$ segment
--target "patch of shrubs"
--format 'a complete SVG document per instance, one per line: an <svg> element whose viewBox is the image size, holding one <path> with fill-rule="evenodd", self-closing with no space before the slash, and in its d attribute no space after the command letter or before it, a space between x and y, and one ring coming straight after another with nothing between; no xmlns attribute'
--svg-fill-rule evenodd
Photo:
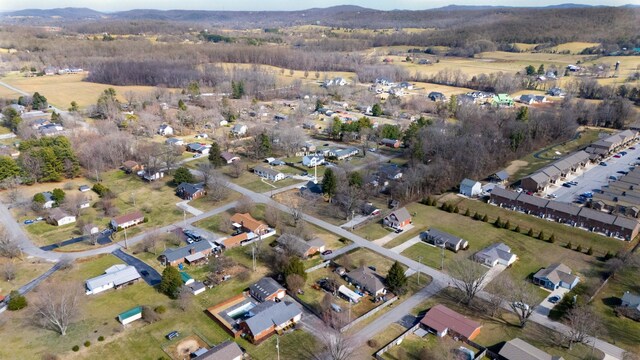
<svg viewBox="0 0 640 360"><path fill-rule="evenodd" d="M91 343L90 341L85 341L84 344L85 347L90 347Z"/></svg>
<svg viewBox="0 0 640 360"><path fill-rule="evenodd" d="M104 336L99 336L97 340L100 342L104 341L105 340Z"/></svg>
<svg viewBox="0 0 640 360"><path fill-rule="evenodd" d="M26 307L27 307L27 301L25 297L14 290L15 291L11 291L10 295L10 299L8 303L8 310L13 311L21 310L22 309Z"/></svg>
<svg viewBox="0 0 640 360"><path fill-rule="evenodd" d="M77 345L76 345L72 347L72 350L75 352L79 351L80 347Z"/></svg>
<svg viewBox="0 0 640 360"><path fill-rule="evenodd" d="M107 187L99 183L93 185L92 190L98 194L101 198L105 196L110 193L110 189Z"/></svg>

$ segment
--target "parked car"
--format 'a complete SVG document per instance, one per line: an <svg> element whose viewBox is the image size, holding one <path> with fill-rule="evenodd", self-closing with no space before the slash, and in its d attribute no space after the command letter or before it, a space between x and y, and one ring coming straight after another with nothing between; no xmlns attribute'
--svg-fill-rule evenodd
<svg viewBox="0 0 640 360"><path fill-rule="evenodd" d="M332 254L332 250L326 250L321 253L321 254L327 256L325 255L329 255Z"/></svg>
<svg viewBox="0 0 640 360"><path fill-rule="evenodd" d="M25 220L24 223L26 225L35 223L34 222L34 220L28 219L29 220Z"/></svg>
<svg viewBox="0 0 640 360"><path fill-rule="evenodd" d="M635 148L637 147L633 147L633 146L628 149L633 150L637 149Z"/></svg>
<svg viewBox="0 0 640 360"><path fill-rule="evenodd" d="M561 298L559 297L561 296L555 295L550 297L549 297L548 301L553 304L555 304L559 302Z"/></svg>
<svg viewBox="0 0 640 360"><path fill-rule="evenodd" d="M623 156L627 154L627 152L625 151L623 151L619 153Z"/></svg>
<svg viewBox="0 0 640 360"><path fill-rule="evenodd" d="M605 162L600 162L599 165L603 166L607 166L607 163Z"/></svg>
<svg viewBox="0 0 640 360"><path fill-rule="evenodd" d="M513 307L526 310L529 310L529 305L521 302L515 302L511 305L513 305Z"/></svg>
<svg viewBox="0 0 640 360"><path fill-rule="evenodd" d="M177 331L173 331L164 336L169 340L171 340L179 336L179 332Z"/></svg>
<svg viewBox="0 0 640 360"><path fill-rule="evenodd" d="M616 158L621 158L621 155L617 154L612 157Z"/></svg>
<svg viewBox="0 0 640 360"><path fill-rule="evenodd" d="M570 188L572 186L570 184L565 182L565 183L562 184L563 188L564 187Z"/></svg>
<svg viewBox="0 0 640 360"><path fill-rule="evenodd" d="M395 232L397 234L399 234L403 232L403 229L396 229Z"/></svg>

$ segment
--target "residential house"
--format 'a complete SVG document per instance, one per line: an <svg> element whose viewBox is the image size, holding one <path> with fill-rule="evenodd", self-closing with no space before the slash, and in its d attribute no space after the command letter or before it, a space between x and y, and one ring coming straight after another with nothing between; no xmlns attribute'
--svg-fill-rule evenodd
<svg viewBox="0 0 640 360"><path fill-rule="evenodd" d="M581 70L581 67L576 65L571 64L566 67L566 69L572 72L577 72Z"/></svg>
<svg viewBox="0 0 640 360"><path fill-rule="evenodd" d="M271 231L267 224L261 221L255 219L248 213L235 213L231 218L232 224L237 232L249 232L254 234L257 236L265 235Z"/></svg>
<svg viewBox="0 0 640 360"><path fill-rule="evenodd" d="M285 174L281 172L271 168L269 168L262 166L256 166L253 170L255 174L263 178L273 182L285 179Z"/></svg>
<svg viewBox="0 0 640 360"><path fill-rule="evenodd" d="M192 200L197 199L207 194L203 183L198 183L194 184L188 183L181 183L176 189L176 195L181 198L185 200Z"/></svg>
<svg viewBox="0 0 640 360"><path fill-rule="evenodd" d="M389 180L398 180L402 178L403 174L402 170L398 165L394 164L385 164L380 167L378 171L378 175L382 178Z"/></svg>
<svg viewBox="0 0 640 360"><path fill-rule="evenodd" d="M349 282L353 284L357 287L369 293L374 296L377 296L386 294L386 289L384 283L383 278L370 268L365 266L362 266L345 274L345 276Z"/></svg>
<svg viewBox="0 0 640 360"><path fill-rule="evenodd" d="M163 178L164 176L164 172L162 171L151 171L147 169L148 170L142 170L138 172L138 176L139 176L144 180L150 182L158 180Z"/></svg>
<svg viewBox="0 0 640 360"><path fill-rule="evenodd" d="M57 74L57 70L56 68L51 66L48 66L43 69L44 76L52 76Z"/></svg>
<svg viewBox="0 0 640 360"><path fill-rule="evenodd" d="M52 192L48 192L47 190L47 192L43 192L41 193L44 197L45 198L45 202L42 204L42 208L45 209L49 209L53 207L56 203L57 202L53 199L53 195Z"/></svg>
<svg viewBox="0 0 640 360"><path fill-rule="evenodd" d="M143 213L139 211L135 211L130 213L120 216L113 218L110 222L111 227L115 230L127 228L144 222L145 217Z"/></svg>
<svg viewBox="0 0 640 360"><path fill-rule="evenodd" d="M174 130L170 125L164 124L160 126L157 132L159 135L164 136L174 135Z"/></svg>
<svg viewBox="0 0 640 360"><path fill-rule="evenodd" d="M460 194L464 195L468 197L475 197L481 194L482 192L482 185L480 182L466 178L465 177L460 184Z"/></svg>
<svg viewBox="0 0 640 360"><path fill-rule="evenodd" d="M59 208L55 208L50 211L48 218L48 222L53 225L57 226L61 226L69 224L76 222L76 216L68 214Z"/></svg>
<svg viewBox="0 0 640 360"><path fill-rule="evenodd" d="M336 77L332 79L328 79L323 82L323 86L325 87L336 86L344 86L348 84L348 83L344 78L340 77Z"/></svg>
<svg viewBox="0 0 640 360"><path fill-rule="evenodd" d="M541 350L518 338L513 339L508 341L503 345L498 354L503 360L564 360L561 356L553 356Z"/></svg>
<svg viewBox="0 0 640 360"><path fill-rule="evenodd" d="M58 135L62 132L64 131L64 127L59 124L55 124L51 123L53 124L48 124L41 127L39 129L40 134L44 136L54 136Z"/></svg>
<svg viewBox="0 0 640 360"><path fill-rule="evenodd" d="M195 139L207 139L209 137L208 134L204 133L199 133L194 136Z"/></svg>
<svg viewBox="0 0 640 360"><path fill-rule="evenodd" d="M375 79L375 84L377 84L385 86L392 86L396 84L391 80L387 78L381 77Z"/></svg>
<svg viewBox="0 0 640 360"><path fill-rule="evenodd" d="M184 145L184 141L182 139L176 138L168 138L165 142L166 144L174 146L180 146Z"/></svg>
<svg viewBox="0 0 640 360"><path fill-rule="evenodd" d="M289 235L279 237L277 241L279 245L285 248L289 251L295 254L304 259L315 254L323 252L325 249L325 245L323 240L319 238L315 238L311 240L307 241L299 237L287 234Z"/></svg>
<svg viewBox="0 0 640 360"><path fill-rule="evenodd" d="M286 289L282 286L271 277L263 277L257 282L253 284L249 287L249 292L252 297L261 302L282 300L286 294Z"/></svg>
<svg viewBox="0 0 640 360"><path fill-rule="evenodd" d="M307 167L313 167L325 164L325 160L324 156L318 155L306 155L308 156L304 156L302 160L302 164Z"/></svg>
<svg viewBox="0 0 640 360"><path fill-rule="evenodd" d="M493 105L497 107L510 107L514 106L514 102L512 98L507 94L497 94L497 95L493 97Z"/></svg>
<svg viewBox="0 0 640 360"><path fill-rule="evenodd" d="M161 263L166 266L176 266L183 263L190 264L195 264L206 261L207 257L211 254L213 247L209 241L204 240L197 242L178 248L165 250L158 258Z"/></svg>
<svg viewBox="0 0 640 360"><path fill-rule="evenodd" d="M439 230L438 229L430 228L430 229L420 234L421 239L427 243L440 247L443 247L457 253L460 249L461 250L467 249L469 245L467 241L461 238Z"/></svg>
<svg viewBox="0 0 640 360"><path fill-rule="evenodd" d="M479 335L482 326L481 324L462 315L450 309L443 305L439 304L429 309L428 311L420 322L421 325L438 336L439 337L443 337L446 335L456 338L461 338L464 340L472 340Z"/></svg>
<svg viewBox="0 0 640 360"><path fill-rule="evenodd" d="M141 278L141 276L134 266L130 266L122 264L116 264L106 269L104 274L90 279L86 280L85 285L87 295L96 294L112 288L117 289L134 283Z"/></svg>
<svg viewBox="0 0 640 360"><path fill-rule="evenodd" d="M439 92L431 92L428 94L428 98L433 101L446 101L446 97L443 93Z"/></svg>
<svg viewBox="0 0 640 360"><path fill-rule="evenodd" d="M491 176L491 182L499 184L503 184L507 182L509 178L509 174L506 170L502 170L497 172Z"/></svg>
<svg viewBox="0 0 640 360"><path fill-rule="evenodd" d="M119 314L118 316L118 320L122 325L126 325L134 321L138 320L142 318L142 308L143 307L139 306Z"/></svg>
<svg viewBox="0 0 640 360"><path fill-rule="evenodd" d="M255 344L259 343L265 340L274 333L279 332L296 324L301 320L302 312L295 304L283 301L278 302L267 301L258 304L250 310L251 317L247 318L240 323L240 326L247 335L250 341Z"/></svg>
<svg viewBox="0 0 640 360"><path fill-rule="evenodd" d="M628 291L626 291L621 298L621 306L630 308L634 308L638 311L640 311L640 295L635 294L631 293Z"/></svg>
<svg viewBox="0 0 640 360"><path fill-rule="evenodd" d="M240 159L240 157L229 152L222 152L220 155L223 160L228 164L232 164L233 162L241 160Z"/></svg>
<svg viewBox="0 0 640 360"><path fill-rule="evenodd" d="M409 90L412 90L414 87L414 85L408 82L402 82L397 85L401 88Z"/></svg>
<svg viewBox="0 0 640 360"><path fill-rule="evenodd" d="M230 340L227 340L217 345L206 351L206 352L195 357L193 360L244 360L244 352L242 348L236 343Z"/></svg>
<svg viewBox="0 0 640 360"><path fill-rule="evenodd" d="M400 141L401 140L384 138L380 141L380 145L393 148L399 148L400 146Z"/></svg>
<svg viewBox="0 0 640 360"><path fill-rule="evenodd" d="M209 154L211 146L206 144L200 143L189 143L187 146L187 151L200 154L205 155Z"/></svg>
<svg viewBox="0 0 640 360"><path fill-rule="evenodd" d="M143 166L132 160L124 161L121 168L127 173L137 173L137 172L142 170Z"/></svg>
<svg viewBox="0 0 640 360"><path fill-rule="evenodd" d="M492 267L501 264L499 265L509 266L514 263L517 259L516 255L512 253L510 247L503 243L494 243L476 253L474 256L475 260L485 265Z"/></svg>
<svg viewBox="0 0 640 360"><path fill-rule="evenodd" d="M246 134L248 129L246 125L241 124L237 124L233 126L231 130L231 133L236 136L242 136Z"/></svg>
<svg viewBox="0 0 640 360"><path fill-rule="evenodd" d="M403 207L392 212L383 219L383 226L390 227L394 229L401 229L408 225L412 223L411 215L409 213L407 209Z"/></svg>
<svg viewBox="0 0 640 360"><path fill-rule="evenodd" d="M360 152L359 151L358 149L354 147L350 147L352 148L338 149L333 149L329 150L328 155L329 157L333 157L337 159L338 160L343 160L356 155Z"/></svg>
<svg viewBox="0 0 640 360"><path fill-rule="evenodd" d="M561 287L571 290L579 283L579 279L576 275L572 275L569 267L561 263L555 263L544 269L539 270L536 274L533 275L533 283L553 291Z"/></svg>
<svg viewBox="0 0 640 360"><path fill-rule="evenodd" d="M566 92L560 88L556 87L550 88L547 92L548 95L556 97L564 97L566 94Z"/></svg>

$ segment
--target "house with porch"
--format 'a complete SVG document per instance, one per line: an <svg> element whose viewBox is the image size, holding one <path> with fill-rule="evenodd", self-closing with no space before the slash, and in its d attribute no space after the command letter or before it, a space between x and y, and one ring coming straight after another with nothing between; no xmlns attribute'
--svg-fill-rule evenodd
<svg viewBox="0 0 640 360"><path fill-rule="evenodd" d="M345 274L346 279L357 287L369 293L374 296L384 295L387 291L382 277L370 268L365 266L362 266Z"/></svg>
<svg viewBox="0 0 640 360"><path fill-rule="evenodd" d="M406 226L412 223L411 216L408 211L405 207L403 207L392 212L383 219L383 225L395 229L402 229Z"/></svg>
<svg viewBox="0 0 640 360"><path fill-rule="evenodd" d="M561 263L555 263L546 268L540 270L535 274L533 276L533 283L543 287L552 291L562 287L571 290L579 283L579 279L576 275L572 275L571 269L567 266Z"/></svg>

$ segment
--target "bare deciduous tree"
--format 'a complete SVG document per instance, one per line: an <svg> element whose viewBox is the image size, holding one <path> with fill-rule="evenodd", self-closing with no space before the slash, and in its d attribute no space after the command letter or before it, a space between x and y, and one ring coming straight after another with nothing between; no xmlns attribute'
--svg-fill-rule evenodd
<svg viewBox="0 0 640 360"><path fill-rule="evenodd" d="M242 198L238 200L236 207L235 205L235 210L240 213L251 213L255 208L255 204L253 200L249 197L247 196L243 196Z"/></svg>
<svg viewBox="0 0 640 360"><path fill-rule="evenodd" d="M286 283L289 290L295 293L297 292L304 286L305 282L304 278L302 276L295 274L291 274L286 277Z"/></svg>
<svg viewBox="0 0 640 360"><path fill-rule="evenodd" d="M16 276L16 270L15 266L12 262L8 262L3 266L2 271L2 275L5 281L6 281L10 282L14 280Z"/></svg>
<svg viewBox="0 0 640 360"><path fill-rule="evenodd" d="M156 234L149 234L144 237L141 244L142 244L142 250L145 252L150 253L156 255L157 253L157 238L158 238Z"/></svg>
<svg viewBox="0 0 640 360"><path fill-rule="evenodd" d="M481 265L471 260L454 261L449 267L449 273L451 276L453 285L463 293L463 297L462 301L467 305L471 303L476 295L483 287L487 273L485 268Z"/></svg>
<svg viewBox="0 0 640 360"><path fill-rule="evenodd" d="M8 231L3 227L5 226L0 225L0 256L11 258L14 258L19 256L21 252L20 248L16 242L11 236Z"/></svg>
<svg viewBox="0 0 640 360"><path fill-rule="evenodd" d="M277 209L274 207L270 205L268 205L265 210L265 214L264 219L267 224L271 227L276 229L279 225L281 220L280 217L281 212Z"/></svg>
<svg viewBox="0 0 640 360"><path fill-rule="evenodd" d="M179 293L177 303L178 301L178 305L181 310L186 311L193 305L193 295L188 287L184 286L182 286Z"/></svg>
<svg viewBox="0 0 640 360"><path fill-rule="evenodd" d="M568 347L571 349L575 343L586 343L589 337L597 334L601 336L603 329L601 321L598 321L596 314L586 305L577 305L566 314L567 324L570 328L567 334Z"/></svg>
<svg viewBox="0 0 640 360"><path fill-rule="evenodd" d="M63 207L68 213L77 217L78 217L81 211L81 205L87 202L87 198L84 194L80 193L75 193L69 196L65 196Z"/></svg>
<svg viewBox="0 0 640 360"><path fill-rule="evenodd" d="M358 349L355 346L352 339L346 334L335 331L328 330L322 333L317 344L309 344L306 346L302 346L300 357L307 360L346 360L351 359L358 353Z"/></svg>
<svg viewBox="0 0 640 360"><path fill-rule="evenodd" d="M34 307L34 317L36 321L41 327L58 332L62 336L66 335L68 328L77 318L81 311L80 310L82 296L82 292L80 287L73 283L56 283L50 282L45 284L38 289L38 298L35 302Z"/></svg>
<svg viewBox="0 0 640 360"><path fill-rule="evenodd" d="M518 317L520 327L524 327L526 324L529 318L533 313L538 299L535 289L531 284L524 282L515 282L509 281L507 285L507 295L506 299L508 299L510 308L515 312Z"/></svg>
<svg viewBox="0 0 640 360"><path fill-rule="evenodd" d="M207 191L207 195L212 201L217 202L226 199L229 194L228 181L224 177L224 176L215 170L212 170L207 182L206 183Z"/></svg>
<svg viewBox="0 0 640 360"><path fill-rule="evenodd" d="M242 161L238 160L231 163L231 170L230 174L235 178L239 178L244 170L244 165Z"/></svg>

